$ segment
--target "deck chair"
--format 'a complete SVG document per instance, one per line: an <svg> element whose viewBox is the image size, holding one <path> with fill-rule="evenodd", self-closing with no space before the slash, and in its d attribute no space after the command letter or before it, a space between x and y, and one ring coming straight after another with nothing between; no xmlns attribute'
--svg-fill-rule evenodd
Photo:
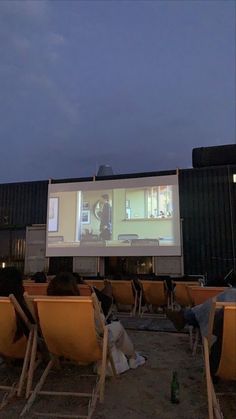
<svg viewBox="0 0 236 419"><path fill-rule="evenodd" d="M0 297L0 352L2 359L8 362L12 360L23 359L23 365L19 376L17 382L7 385L1 384L0 389L5 392L4 396L0 405L0 411L10 400L10 399L16 395L21 397L24 385L27 380L32 377L36 364L35 358L31 360L31 354L32 346L37 344L37 335L36 326L31 324L17 301L13 295L8 296L10 297ZM14 343L14 339L17 326L16 317L16 311L18 316L20 316L29 330L29 335L27 339L24 335ZM31 364L31 368L29 372L30 362Z"/></svg>
<svg viewBox="0 0 236 419"><path fill-rule="evenodd" d="M143 297L145 301L147 306L151 306L162 307L167 305L167 295L165 287L164 281L156 281L140 280L139 282L141 286L141 296L139 302L139 315L143 316L144 313L141 305L142 297ZM144 314L147 315L149 314Z"/></svg>
<svg viewBox="0 0 236 419"><path fill-rule="evenodd" d="M193 305L198 305L203 303L208 299L214 298L216 296L220 293L228 289L224 287L210 287L192 286L188 286L188 289L190 296Z"/></svg>
<svg viewBox="0 0 236 419"><path fill-rule="evenodd" d="M101 291L104 287L104 281L102 280L87 280L87 278L85 282L87 282L85 283L92 287L95 287Z"/></svg>
<svg viewBox="0 0 236 419"><path fill-rule="evenodd" d="M217 395L231 395L228 393L216 393L213 384L210 372L210 354L211 350L212 334L215 312L218 309L223 308L224 312L223 327L223 333L221 353L220 360L216 376L224 380L236 381L236 303L222 303L213 301L212 308L209 320L209 329L208 336L203 338L204 349L205 367L207 388L208 404L208 415L209 419L223 419L223 413L222 413Z"/></svg>
<svg viewBox="0 0 236 419"><path fill-rule="evenodd" d="M95 407L98 396L101 402L104 398L105 377L107 360L111 361L112 370L115 376L115 369L113 360L108 347L108 329L105 325L99 311L99 305L94 293L91 297L35 297L34 302L37 308L37 312L42 333L44 339L51 356L51 358L34 390L20 415L23 416L27 413L38 395L59 396L72 396L85 397L89 399L87 416L82 416L90 419ZM70 392L42 391L42 388L51 369L59 363L61 357L67 360L80 364L89 364L98 361L102 361L101 372L100 378L97 382L93 392L88 393ZM39 413L47 417L54 415L56 417L80 417L79 415ZM100 324L103 336L98 339L95 327L95 320Z"/></svg>
<svg viewBox="0 0 236 419"><path fill-rule="evenodd" d="M173 280L174 286L175 284L174 293L174 304L177 304L183 307L185 307L192 306L192 302L188 287L191 286L199 286L199 282L198 281L188 282L184 281L174 282Z"/></svg>
<svg viewBox="0 0 236 419"><path fill-rule="evenodd" d="M190 291L190 287L198 287L199 285L199 281L178 281L174 282L173 280L174 288L173 296L174 301L173 305L176 306L186 307L190 307L193 306L193 301L191 297ZM198 343L200 338L200 332L199 328L194 328L193 326L189 326L188 328L189 332L189 342L190 348L192 352L192 355L195 355L197 350Z"/></svg>
<svg viewBox="0 0 236 419"><path fill-rule="evenodd" d="M31 295L47 295L47 291L48 283L34 283L30 282L32 283L24 283L24 288L25 292L26 292Z"/></svg>
<svg viewBox="0 0 236 419"><path fill-rule="evenodd" d="M80 292L80 296L91 296L92 292L90 286L86 284L78 284L79 292Z"/></svg>
<svg viewBox="0 0 236 419"><path fill-rule="evenodd" d="M226 290L226 288L222 287L212 287L194 286L190 286L188 285L187 287L190 298L193 306L201 304L205 302L206 300L211 299L218 295L220 293ZM200 329L198 328L193 328L193 326L189 326L190 343L190 347L192 350L192 354L196 356L197 349L199 342L202 347L202 343Z"/></svg>
<svg viewBox="0 0 236 419"><path fill-rule="evenodd" d="M126 306L130 306L130 316L135 316L137 308L138 302L138 295L137 291L134 286L133 281L127 280L112 280L110 282L112 286L112 294L115 307L116 306L117 310L121 315L124 314L125 316L125 312L119 309L121 305Z"/></svg>

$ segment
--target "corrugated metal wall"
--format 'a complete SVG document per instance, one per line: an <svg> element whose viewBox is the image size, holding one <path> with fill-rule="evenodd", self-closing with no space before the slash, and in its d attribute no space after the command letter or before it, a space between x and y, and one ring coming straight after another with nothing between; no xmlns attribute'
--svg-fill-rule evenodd
<svg viewBox="0 0 236 419"><path fill-rule="evenodd" d="M185 274L203 274L207 271L209 279L225 276L228 271L235 266L236 222L236 183L233 183L233 173L236 173L236 166L220 166L206 168L179 170L180 214L183 221L183 241ZM46 224L48 181L39 181L26 183L4 184L0 185L0 262L8 260L18 266L23 266L25 249L25 226L33 224ZM52 265L57 262L52 261Z"/></svg>
<svg viewBox="0 0 236 419"><path fill-rule="evenodd" d="M48 185L48 181L40 181L36 182L30 182L6 184L0 185L0 229L7 226L10 227L16 227L34 224L42 224L46 222L47 195Z"/></svg>
<svg viewBox="0 0 236 419"><path fill-rule="evenodd" d="M181 170L179 174L180 202L180 215L183 220L183 234L184 260L185 272L188 274L208 273L209 280L225 276L229 270L235 267L235 254L236 230L235 226L236 218L236 185L233 181L233 173L236 173L236 166L232 167L223 166L197 169Z"/></svg>
<svg viewBox="0 0 236 419"><path fill-rule="evenodd" d="M31 182L4 184L0 185L0 262L4 262L15 265L23 270L24 265L26 225L37 224L46 224L47 199L48 183L47 181L40 181L38 182Z"/></svg>

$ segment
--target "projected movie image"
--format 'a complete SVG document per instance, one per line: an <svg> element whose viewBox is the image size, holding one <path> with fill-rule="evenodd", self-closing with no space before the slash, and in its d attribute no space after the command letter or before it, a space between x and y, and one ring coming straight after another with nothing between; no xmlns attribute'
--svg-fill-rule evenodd
<svg viewBox="0 0 236 419"><path fill-rule="evenodd" d="M152 185L153 179L149 181L140 179L117 182L113 181L93 182L85 184L62 184L60 189L60 184L50 185L49 197L47 251L48 255L94 256L119 255L142 255L175 254L179 253L179 233L178 194L176 182L173 182L173 176L171 176L173 183ZM55 201L58 208L55 213ZM54 219L50 218L53 213ZM52 222L54 227L52 230Z"/></svg>

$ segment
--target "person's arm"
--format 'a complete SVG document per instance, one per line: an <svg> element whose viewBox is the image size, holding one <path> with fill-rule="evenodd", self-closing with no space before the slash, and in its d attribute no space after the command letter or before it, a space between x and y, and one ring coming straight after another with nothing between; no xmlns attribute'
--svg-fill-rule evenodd
<svg viewBox="0 0 236 419"><path fill-rule="evenodd" d="M108 280L104 280L104 287L101 291L103 294L111 298L112 300L112 288L111 284Z"/></svg>
<svg viewBox="0 0 236 419"><path fill-rule="evenodd" d="M97 297L101 304L102 310L104 314L105 318L108 315L112 304L112 297L111 297L108 295L99 290L95 287L93 287L95 293Z"/></svg>

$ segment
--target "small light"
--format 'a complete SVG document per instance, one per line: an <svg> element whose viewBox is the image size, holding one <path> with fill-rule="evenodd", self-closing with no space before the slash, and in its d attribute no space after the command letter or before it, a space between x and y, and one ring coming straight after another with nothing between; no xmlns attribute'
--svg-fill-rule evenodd
<svg viewBox="0 0 236 419"><path fill-rule="evenodd" d="M236 174L233 174L233 183L236 183Z"/></svg>
<svg viewBox="0 0 236 419"><path fill-rule="evenodd" d="M6 267L6 263L4 262L2 262L2 268L5 268Z"/></svg>

